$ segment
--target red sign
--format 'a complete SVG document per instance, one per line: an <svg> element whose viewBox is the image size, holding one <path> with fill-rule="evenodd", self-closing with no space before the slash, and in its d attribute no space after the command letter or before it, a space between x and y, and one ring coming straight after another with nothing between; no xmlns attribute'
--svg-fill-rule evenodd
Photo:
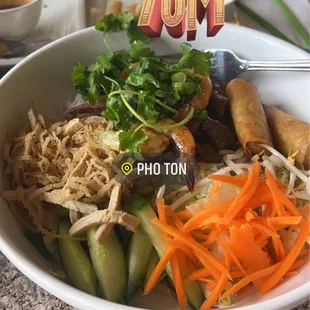
<svg viewBox="0 0 310 310"><path fill-rule="evenodd" d="M224 19L225 9L224 0L144 0L144 2L139 21L139 27L151 37L160 37L163 25L165 24L168 32L172 37L177 38L182 37L187 28L187 37L188 41L195 40L197 29L197 20L200 25L207 14L207 36L215 36L224 25Z"/></svg>

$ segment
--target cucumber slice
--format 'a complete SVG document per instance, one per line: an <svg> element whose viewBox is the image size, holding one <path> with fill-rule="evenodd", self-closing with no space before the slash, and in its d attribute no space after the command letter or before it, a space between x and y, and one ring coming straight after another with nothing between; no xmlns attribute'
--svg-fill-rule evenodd
<svg viewBox="0 0 310 310"><path fill-rule="evenodd" d="M75 287L85 292L96 296L96 291L97 279L94 270L88 257L83 247L80 242L75 240L61 238L63 239L58 239L58 244L59 252L61 259L63 267L69 279ZM59 234L65 235L69 235L70 223L66 220L61 219L58 223L58 230Z"/></svg>
<svg viewBox="0 0 310 310"><path fill-rule="evenodd" d="M146 276L146 275L150 254L153 248L151 241L146 233L140 228L136 232L132 234L129 244L127 256L128 268L128 285L126 293L125 298L126 303L129 303L134 296L142 285Z"/></svg>
<svg viewBox="0 0 310 310"><path fill-rule="evenodd" d="M153 218L157 218L157 216L150 204L147 203L144 198L138 195L133 195L130 206L128 207L128 211L140 219L140 226L147 234L151 240L160 258L162 256L166 248L166 246L163 233L155 226L151 222ZM195 309L199 309L205 299L205 297L199 285L196 281L189 282L185 283L184 282L184 286L189 304ZM166 271L171 280L173 281L173 277L170 265L167 264ZM184 270L185 275L189 273L188 270Z"/></svg>
<svg viewBox="0 0 310 310"><path fill-rule="evenodd" d="M121 302L122 300L127 283L127 272L125 255L121 244L114 230L112 230L106 239L100 244L95 238L96 229L90 229L87 233L87 237L90 254L92 263L99 282L100 287L99 291L103 293L105 299L115 302Z"/></svg>
<svg viewBox="0 0 310 310"><path fill-rule="evenodd" d="M147 271L144 284L144 286L147 282L152 273L159 261L158 255L156 250L153 248L149 258L147 269Z"/></svg>

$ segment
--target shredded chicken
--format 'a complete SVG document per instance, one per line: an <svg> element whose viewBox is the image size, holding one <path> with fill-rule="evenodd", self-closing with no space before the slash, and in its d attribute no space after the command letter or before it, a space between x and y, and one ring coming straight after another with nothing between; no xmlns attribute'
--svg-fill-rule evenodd
<svg viewBox="0 0 310 310"><path fill-rule="evenodd" d="M2 192L3 197L10 201L19 201L29 213L31 220L32 231L40 231L43 235L53 238L58 237L54 231L44 225L43 217L44 211L43 204L44 200L53 204L57 204L69 209L71 221L77 221L80 213L89 214L98 210L97 206L111 195L111 191L116 182L111 164L118 154L98 141L99 132L106 130L113 130L113 124L102 117L93 116L82 119L52 123L47 122L41 115L37 116L31 109L28 114L29 122L11 144L5 144L4 157L7 164L6 173L12 181L12 189Z"/></svg>
<svg viewBox="0 0 310 310"><path fill-rule="evenodd" d="M109 211L116 211L120 210L120 205L122 190L122 185L120 184L116 184L113 189L112 191L110 200L108 208ZM98 228L96 232L95 237L98 242L102 242L106 238L113 228L114 224L109 223L107 224L103 224Z"/></svg>
<svg viewBox="0 0 310 310"><path fill-rule="evenodd" d="M44 193L43 197L44 201L46 201L50 203L60 205L65 208L69 209L71 211L79 212L87 214L89 214L98 210L97 206L93 204L89 204L78 201L72 200L66 200L66 196L62 194L65 192L63 190L55 190L53 191ZM67 190L66 192L69 193Z"/></svg>
<svg viewBox="0 0 310 310"><path fill-rule="evenodd" d="M128 230L135 232L137 230L139 223L139 219L136 217L125 212L119 211L111 211L106 209L104 210L100 210L92 213L84 217L79 220L71 227L69 232L71 236L76 236L84 232L93 227L98 225L110 223L115 224L119 224L123 226Z"/></svg>

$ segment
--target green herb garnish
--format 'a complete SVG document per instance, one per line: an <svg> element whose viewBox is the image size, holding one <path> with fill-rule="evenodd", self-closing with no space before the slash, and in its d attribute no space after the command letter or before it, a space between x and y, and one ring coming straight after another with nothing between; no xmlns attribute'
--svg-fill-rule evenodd
<svg viewBox="0 0 310 310"><path fill-rule="evenodd" d="M178 65L179 67L184 69L189 68L193 68L195 72L196 73L200 74L209 73L210 71L211 64L210 60L212 56L213 55L209 52L204 52L194 49L192 49L191 45L187 43L183 43L181 47L182 48L183 56L180 60Z"/></svg>
<svg viewBox="0 0 310 310"><path fill-rule="evenodd" d="M139 129L132 132L131 130L125 131L120 132L118 136L119 137L120 145L120 150L129 150L134 153L138 153L139 151L139 145L143 143L143 142L147 140L147 135L144 134L142 130Z"/></svg>
<svg viewBox="0 0 310 310"><path fill-rule="evenodd" d="M161 118L171 118L186 104L195 96L200 95L200 79L196 74L209 74L211 53L198 51L187 44L182 45L183 55L178 64L171 64L159 57L147 45L152 41L138 26L138 20L129 12L112 15L107 15L96 24L96 29L103 33L103 38L109 52L99 55L94 63L87 66L79 64L74 68L71 77L74 86L79 94L91 104L95 104L104 102L106 106L103 116L111 120L119 133L120 151L139 152L139 145L146 140L147 136L140 128L133 130L138 124L155 129L168 130L185 124L193 117L205 117L205 112L191 108L187 116L179 123L160 127L155 123ZM107 32L127 31L130 46L129 50L113 51L108 42Z"/></svg>

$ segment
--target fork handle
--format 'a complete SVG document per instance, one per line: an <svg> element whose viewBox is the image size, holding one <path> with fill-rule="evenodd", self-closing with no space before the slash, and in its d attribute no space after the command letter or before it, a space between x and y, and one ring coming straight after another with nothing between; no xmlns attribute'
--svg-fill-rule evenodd
<svg viewBox="0 0 310 310"><path fill-rule="evenodd" d="M300 71L309 72L310 70L310 59L306 59L308 60L302 60L280 61L249 61L245 63L245 70L250 71Z"/></svg>

